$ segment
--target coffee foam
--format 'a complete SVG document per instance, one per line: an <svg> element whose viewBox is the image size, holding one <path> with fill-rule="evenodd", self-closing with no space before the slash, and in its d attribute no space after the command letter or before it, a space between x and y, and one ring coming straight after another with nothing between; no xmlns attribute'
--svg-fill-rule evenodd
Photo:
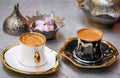
<svg viewBox="0 0 120 78"><path fill-rule="evenodd" d="M21 43L22 43L29 46L39 46L45 43L46 41L45 35L44 37L42 34L36 33L24 33L26 34L22 34L19 38Z"/></svg>
<svg viewBox="0 0 120 78"><path fill-rule="evenodd" d="M89 41L96 41L101 39L103 35L103 34L100 30L93 28L84 28L77 31L77 33L78 37L82 40Z"/></svg>

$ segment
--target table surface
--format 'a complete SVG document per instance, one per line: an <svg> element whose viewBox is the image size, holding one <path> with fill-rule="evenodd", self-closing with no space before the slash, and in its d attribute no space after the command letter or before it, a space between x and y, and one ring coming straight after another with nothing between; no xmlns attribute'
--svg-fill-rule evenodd
<svg viewBox="0 0 120 78"><path fill-rule="evenodd" d="M0 53L8 46L15 43L18 43L18 36L12 36L7 34L3 32L3 23L7 16L8 17L13 11L14 5L19 2L20 6L19 8L21 13L24 16L28 15L30 16L35 15L36 11L40 11L41 13L45 13L49 14L52 11L54 11L56 15L57 15L61 17L65 17L64 22L65 26L58 31L56 35L56 39L48 41L47 41L46 45L50 48L59 52L60 48L67 38L72 37L76 37L76 31L80 28L89 27L89 23L86 22L84 14L81 9L78 8L76 0L28 0L0 0ZM25 75L14 72L8 69L2 64L1 59L0 62L0 78L119 78L120 76L120 62L119 58L117 62L116 62L108 68L100 69L85 69L79 68L75 66L68 61L62 58L61 59L60 64L58 72L54 73L50 75L39 75L35 76L31 75ZM108 41L112 44L120 51L120 28L116 26L113 26L115 27L109 29L105 29L98 27L97 28L101 29L103 32L104 33L103 40L107 40ZM94 27L93 25L92 27ZM14 57L13 58L14 60Z"/></svg>

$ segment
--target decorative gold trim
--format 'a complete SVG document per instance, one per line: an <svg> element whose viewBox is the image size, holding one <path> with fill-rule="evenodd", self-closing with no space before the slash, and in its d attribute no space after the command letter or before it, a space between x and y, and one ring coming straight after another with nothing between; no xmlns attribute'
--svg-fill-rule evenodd
<svg viewBox="0 0 120 78"><path fill-rule="evenodd" d="M106 41L102 40L102 43L106 44L113 49L115 53L114 56L110 61L106 62L103 64L96 66L98 65L94 66L85 66L81 64L76 62L64 54L64 50L65 48L68 44L69 43L74 40L77 40L77 38L68 38L63 45L60 50L60 54L67 59L76 66L78 67L85 68L101 68L109 66L115 62L118 58L119 54L118 50L110 43Z"/></svg>
<svg viewBox="0 0 120 78"><path fill-rule="evenodd" d="M39 10L38 12L37 10L36 15L34 15L31 17L27 15L26 16L28 20L28 22L27 23L29 27L32 27L32 24L37 20L43 20L46 16L47 18L47 16L52 18L55 22L57 25L58 23L58 25L61 29L64 25L63 20L66 18L62 17L59 17L54 14L56 13L52 11L50 14L45 14L39 13Z"/></svg>
<svg viewBox="0 0 120 78"><path fill-rule="evenodd" d="M5 57L5 53L10 49L20 44L14 44L9 46L2 52L2 57L1 55L2 59L2 62L6 68L7 68L15 72L17 72L23 74L33 75L37 75L50 74L56 72L58 70L60 62L60 57L56 51L54 51L54 53L56 56L56 61L55 66L51 69L46 71L40 72L29 72L21 70L15 68L10 66L6 61Z"/></svg>

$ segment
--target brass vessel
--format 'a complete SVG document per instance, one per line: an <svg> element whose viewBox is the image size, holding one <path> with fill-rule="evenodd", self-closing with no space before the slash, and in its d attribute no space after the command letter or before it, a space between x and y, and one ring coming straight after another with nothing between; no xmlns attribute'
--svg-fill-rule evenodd
<svg viewBox="0 0 120 78"><path fill-rule="evenodd" d="M8 17L6 19L4 22L3 27L4 32L8 34L18 36L25 32L29 32L29 26L27 26L27 21L21 14L19 10L19 4L17 4L14 6L14 10L12 14Z"/></svg>

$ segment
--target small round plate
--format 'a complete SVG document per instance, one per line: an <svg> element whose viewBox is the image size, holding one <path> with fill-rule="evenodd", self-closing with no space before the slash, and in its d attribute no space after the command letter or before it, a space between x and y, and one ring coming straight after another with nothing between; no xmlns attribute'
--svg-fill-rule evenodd
<svg viewBox="0 0 120 78"><path fill-rule="evenodd" d="M63 45L60 50L60 54L63 56L75 65L75 66L83 68L100 68L110 66L112 64L118 59L119 53L115 47L113 45L106 41L102 40L101 44L101 48L102 56L103 56L100 61L99 61L95 63L84 63L79 60L73 56L73 52L74 50L77 46L78 41L77 38L71 38L67 39L65 43Z"/></svg>
<svg viewBox="0 0 120 78"><path fill-rule="evenodd" d="M59 63L60 63L58 54L56 53L58 52L52 51L54 50L47 48L49 47L45 47L45 52L47 60L47 63L41 66L31 66L33 67L25 66L23 65L19 62L17 57L20 50L19 51L20 47L19 47L20 45L18 44L15 44L11 45L4 50L2 54L2 61L5 66L6 67L11 70L19 73L32 75L36 75L49 74L57 71L58 69Z"/></svg>

